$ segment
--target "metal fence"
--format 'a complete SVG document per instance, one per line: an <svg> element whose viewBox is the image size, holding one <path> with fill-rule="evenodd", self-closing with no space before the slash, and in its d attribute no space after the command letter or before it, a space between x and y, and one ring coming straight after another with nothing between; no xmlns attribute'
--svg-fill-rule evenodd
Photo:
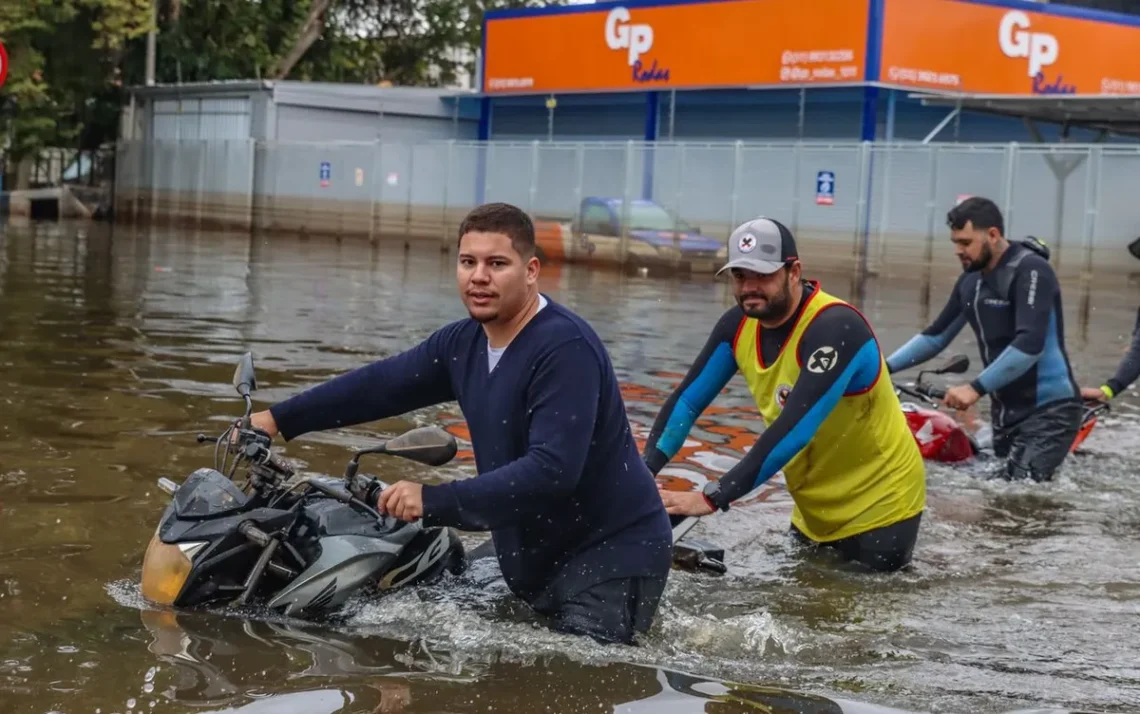
<svg viewBox="0 0 1140 714"><path fill-rule="evenodd" d="M966 194L993 198L1005 212L1008 236L1036 235L1048 242L1063 273L1119 266L1127 244L1140 233L1140 148L1090 145L814 143L472 142L449 141L419 144L266 142L238 140L121 142L117 148L116 213L120 218L309 233L416 236L451 243L462 215L480 202L501 200L517 204L541 219L573 220L583 197L650 198L684 222L723 240L735 224L761 213L779 218L794 229L804 253L819 261L855 259L875 271L919 262L945 238L944 213ZM818 192L821 171L833 177L832 194Z"/></svg>

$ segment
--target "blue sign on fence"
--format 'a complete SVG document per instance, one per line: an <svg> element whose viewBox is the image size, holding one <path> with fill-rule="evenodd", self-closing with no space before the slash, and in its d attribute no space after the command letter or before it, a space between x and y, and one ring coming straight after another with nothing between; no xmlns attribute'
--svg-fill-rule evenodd
<svg viewBox="0 0 1140 714"><path fill-rule="evenodd" d="M329 186L331 175L331 163L327 161L322 161L320 164L320 184L323 188Z"/></svg>
<svg viewBox="0 0 1140 714"><path fill-rule="evenodd" d="M817 205L833 205L834 201L835 175L830 171L819 171L817 174L817 190L816 201Z"/></svg>

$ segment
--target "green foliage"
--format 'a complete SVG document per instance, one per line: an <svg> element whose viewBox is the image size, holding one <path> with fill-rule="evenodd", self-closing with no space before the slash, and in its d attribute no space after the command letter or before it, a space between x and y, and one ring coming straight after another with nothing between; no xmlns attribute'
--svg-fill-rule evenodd
<svg viewBox="0 0 1140 714"><path fill-rule="evenodd" d="M4 40L10 62L8 78L0 93L0 137L8 137L11 157L18 158L46 145L77 145L84 137L95 138L83 130L94 122L108 123L106 112L100 110L100 104L118 96L117 67L127 44L147 31L150 15L148 0L10 0L0 3L0 36ZM113 136L117 120L113 114L108 129Z"/></svg>
<svg viewBox="0 0 1140 714"><path fill-rule="evenodd" d="M480 48L483 12L489 9L560 4L566 0L157 0L156 82L162 83L281 77L289 79L355 83L434 86L453 84L461 72L475 73L475 52ZM0 92L0 143L16 159L46 145L91 148L117 137L119 113L126 86L145 83L146 37L151 21L151 0L0 0L0 32L10 57L9 78Z"/></svg>

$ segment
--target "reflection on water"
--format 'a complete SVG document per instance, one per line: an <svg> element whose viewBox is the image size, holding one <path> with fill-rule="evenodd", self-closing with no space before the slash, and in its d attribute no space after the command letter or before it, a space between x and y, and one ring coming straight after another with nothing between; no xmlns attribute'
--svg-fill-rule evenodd
<svg viewBox="0 0 1140 714"><path fill-rule="evenodd" d="M1121 712L1140 708L1140 486L1136 479L1136 398L1125 394L1085 444L1090 454L1069 459L1058 482L1035 487L982 480L975 466L929 469L929 502L913 570L891 576L857 575L822 557L805 557L786 536L791 503L778 479L755 503L705 520L693 534L726 547L730 573L722 578L676 572L645 647L607 647L545 630L505 592L491 563L436 585L355 604L340 627L155 611L140 600L135 584L143 551L167 498L154 484L161 475L178 481L213 457L193 436L217 432L242 408L229 383L237 355L254 351L262 406L334 374L403 349L464 312L454 294L452 257L402 244L165 232L50 225L0 231L0 643L0 700L13 712L507 712L991 712L1041 708ZM542 289L592 321L611 351L640 438L729 300L724 285L709 279L664 281L571 269L543 268ZM958 269L937 244L925 277L867 279L812 274L842 297L856 296L888 350L900 344L939 310ZM1065 285L1068 345L1081 379L1090 382L1110 374L1127 343L1140 293L1132 283L1110 284ZM684 488L730 468L761 427L743 383L736 379L702 418L667 475ZM301 439L282 447L286 455L315 472L341 474L350 449L419 424L444 423L462 438L465 426L451 404L402 417ZM439 469L379 459L366 466L394 478L447 479L471 474L469 457ZM953 347L979 361L968 329Z"/></svg>

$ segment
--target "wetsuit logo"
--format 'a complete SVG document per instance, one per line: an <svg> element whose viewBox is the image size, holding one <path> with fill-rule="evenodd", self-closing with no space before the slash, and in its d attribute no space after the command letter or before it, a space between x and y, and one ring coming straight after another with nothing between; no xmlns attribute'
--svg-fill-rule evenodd
<svg viewBox="0 0 1140 714"><path fill-rule="evenodd" d="M775 395L776 401L781 411L786 405L787 399L791 390L791 385L784 384L780 384L777 388Z"/></svg>
<svg viewBox="0 0 1140 714"><path fill-rule="evenodd" d="M807 368L810 372L819 374L826 372L833 368L837 361L837 351L832 347L826 345L815 350L810 356L807 361Z"/></svg>

